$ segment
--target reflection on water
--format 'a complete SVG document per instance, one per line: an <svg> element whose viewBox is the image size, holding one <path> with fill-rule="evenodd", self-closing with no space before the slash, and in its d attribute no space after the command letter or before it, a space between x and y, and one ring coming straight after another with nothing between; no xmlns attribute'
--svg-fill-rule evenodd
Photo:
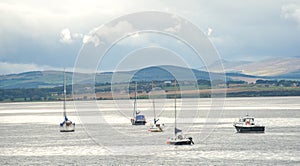
<svg viewBox="0 0 300 166"><path fill-rule="evenodd" d="M90 108L88 102L82 102L83 107L86 108L86 113L80 116L91 116L98 111L107 123L103 124L99 123L81 124L72 102L68 103L69 118L76 122L76 133L60 133L58 125L63 119L61 111L62 102L40 103L0 103L0 165L47 164L61 164L130 165L179 165L183 164L194 165L228 165L243 164L266 165L296 165L300 163L300 145L299 141L300 133L300 108L299 97L278 97L274 98L231 98L226 100L221 119L216 116L214 121L219 125L206 123L205 115L210 108L210 100L201 98L199 103L194 99L184 99L179 107L180 111L179 118L179 126L184 129L185 133L195 138L196 144L192 146L172 146L166 145L167 138L173 135L173 100L162 103L157 103L160 110L160 122L166 125L166 131L162 133L150 133L146 131L149 126L132 126L129 121L132 110L131 104L122 107L122 113L118 112L119 107L112 101L98 101L99 108ZM247 113L256 117L257 122L266 126L266 134L237 134L232 124L237 118ZM151 101L145 100L139 100L139 106L150 122L152 117ZM202 128L206 125L214 127L213 132L208 132ZM87 134L85 128L95 132ZM198 111L197 117L193 111Z"/></svg>

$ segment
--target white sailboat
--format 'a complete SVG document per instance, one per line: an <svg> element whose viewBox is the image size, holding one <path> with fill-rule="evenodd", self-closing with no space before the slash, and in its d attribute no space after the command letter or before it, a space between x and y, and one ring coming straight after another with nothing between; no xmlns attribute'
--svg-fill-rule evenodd
<svg viewBox="0 0 300 166"><path fill-rule="evenodd" d="M177 120L176 122L177 116L176 104L177 94L177 90L176 92L177 84L175 80L175 95L174 99L175 105L174 103L175 113L175 120L174 125L175 123L174 130L174 136L170 138L167 140L167 144L174 145L189 145L194 144L193 139L192 141L192 137L187 137L183 135L182 130L178 129L177 126Z"/></svg>
<svg viewBox="0 0 300 166"><path fill-rule="evenodd" d="M60 132L74 132L75 130L75 123L70 120L67 118L66 107L66 75L64 70L64 97L63 110L64 120L61 124L60 122Z"/></svg>
<svg viewBox="0 0 300 166"><path fill-rule="evenodd" d="M153 124L151 124L150 128L147 130L150 132L162 132L163 130L161 124L157 123L159 119L155 119L157 118L156 115L155 107L155 103L154 94L153 97L152 101L153 105L154 119ZM154 88L154 84L152 81L152 95L154 91L153 92Z"/></svg>
<svg viewBox="0 0 300 166"><path fill-rule="evenodd" d="M131 121L132 125L144 125L146 124L146 120L144 115L140 114L141 113L137 111L137 83L135 83L135 94L134 107L133 118L131 118Z"/></svg>

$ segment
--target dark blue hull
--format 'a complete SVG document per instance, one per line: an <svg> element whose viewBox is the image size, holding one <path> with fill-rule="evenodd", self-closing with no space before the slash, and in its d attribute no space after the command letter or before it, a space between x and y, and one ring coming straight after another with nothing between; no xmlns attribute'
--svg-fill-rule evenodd
<svg viewBox="0 0 300 166"><path fill-rule="evenodd" d="M145 125L146 123L146 121L132 121L132 125Z"/></svg>
<svg viewBox="0 0 300 166"><path fill-rule="evenodd" d="M170 145L190 145L193 143L190 141L180 141L176 142L170 142Z"/></svg>
<svg viewBox="0 0 300 166"><path fill-rule="evenodd" d="M60 130L60 132L74 132L76 130Z"/></svg>
<svg viewBox="0 0 300 166"><path fill-rule="evenodd" d="M167 144L172 145L190 145L194 144L193 139L192 141L192 137L187 137L189 138L177 139L169 139L167 142Z"/></svg>
<svg viewBox="0 0 300 166"><path fill-rule="evenodd" d="M264 133L265 131L265 126L255 126L247 127L239 126L235 126L236 129L238 133Z"/></svg>

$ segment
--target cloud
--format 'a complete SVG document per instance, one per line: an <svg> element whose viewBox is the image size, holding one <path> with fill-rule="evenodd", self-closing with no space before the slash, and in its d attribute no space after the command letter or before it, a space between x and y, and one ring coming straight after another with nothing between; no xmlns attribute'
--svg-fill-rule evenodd
<svg viewBox="0 0 300 166"><path fill-rule="evenodd" d="M10 44L16 41L19 42L19 36L27 36L33 40L38 40L40 44L43 44L53 46L58 40L60 43L71 44L77 38L83 39L84 34L89 27L95 26L95 22L99 25L123 14L127 14L148 6L142 2L129 3L121 0L113 1L100 1L92 0L88 2L78 1L65 1L63 6L60 0L54 0L50 2L37 2L33 0L22 1L12 0L8 2L4 1L0 1L0 12L1 10L0 20L1 24L0 29L0 38L8 38L10 43L6 42L5 44ZM77 29L78 34L69 34L67 30Z"/></svg>
<svg viewBox="0 0 300 166"><path fill-rule="evenodd" d="M181 24L180 23L178 24L173 27L166 28L165 31L173 33L178 32L179 32L181 28Z"/></svg>
<svg viewBox="0 0 300 166"><path fill-rule="evenodd" d="M66 28L62 30L60 34L60 41L61 43L65 43L69 44L73 42L73 39L72 39L70 30L67 28Z"/></svg>
<svg viewBox="0 0 300 166"><path fill-rule="evenodd" d="M95 28L88 33L88 34L83 36L83 43L93 43L95 47L99 45L102 41L102 43L110 44L114 42L119 38L129 33L131 33L137 31L133 26L132 24L126 21L121 21L114 25L106 25L102 27L99 27Z"/></svg>
<svg viewBox="0 0 300 166"><path fill-rule="evenodd" d="M299 32L297 27L292 23L297 23L300 27L300 4L295 0L278 1L270 0L266 0L258 2L254 1L240 2L242 1L205 1L191 0L187 2L176 0L168 0L164 1L158 0L149 1L145 0L136 1L132 0L126 1L119 0L105 1L90 0L86 1L64 1L63 6L61 0L45 1L27 0L26 1L12 0L7 1L0 1L0 9L1 13L0 18L0 37L1 41L0 50L0 61L15 63L28 63L33 62L42 65L46 64L50 66L60 66L71 61L75 61L80 45L79 40L84 43L91 42L97 46L103 42L112 42L116 36L126 29L135 29L128 21L107 27L105 32L101 32L100 36L93 33L88 33L91 28L108 22L123 15L136 12L153 10L156 11L168 11L183 16L205 31L206 35L216 44L217 48L221 50L219 55L233 59L238 59L253 54L253 58L267 56L295 56L299 55ZM173 32L181 29L184 24L180 22L171 27L165 29ZM141 33L140 36L134 36L130 37L132 44L138 43L145 36ZM61 55L71 55L69 60L62 61L61 58L56 58ZM213 31L206 29L213 26ZM287 25L286 21L293 22Z"/></svg>
<svg viewBox="0 0 300 166"><path fill-rule="evenodd" d="M89 43L93 43L96 48L100 43L100 41L98 37L94 35L95 36L91 35L84 35L82 41L84 44Z"/></svg>
<svg viewBox="0 0 300 166"><path fill-rule="evenodd" d="M211 35L213 31L213 29L209 27L207 31L207 36L211 36Z"/></svg>
<svg viewBox="0 0 300 166"><path fill-rule="evenodd" d="M182 21L178 16L174 15L171 17L176 21L176 25L172 27L166 28L165 31L173 33L179 32L180 31L182 27L181 22Z"/></svg>
<svg viewBox="0 0 300 166"><path fill-rule="evenodd" d="M74 39L82 39L84 35L80 33L75 33L72 35Z"/></svg>
<svg viewBox="0 0 300 166"><path fill-rule="evenodd" d="M288 3L290 4L283 5L281 9L281 17L287 20L292 20L298 23L299 27L300 25L300 3Z"/></svg>
<svg viewBox="0 0 300 166"><path fill-rule="evenodd" d="M68 29L70 28L64 28L60 33L60 40L58 40L62 43L70 44L74 42L75 40L84 38L84 35L80 33L76 33L72 34L70 30Z"/></svg>

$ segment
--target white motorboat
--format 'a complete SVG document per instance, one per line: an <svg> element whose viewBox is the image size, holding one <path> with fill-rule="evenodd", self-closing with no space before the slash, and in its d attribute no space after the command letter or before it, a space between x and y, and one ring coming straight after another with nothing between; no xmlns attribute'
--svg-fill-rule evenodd
<svg viewBox="0 0 300 166"><path fill-rule="evenodd" d="M240 119L236 122L234 122L233 126L235 127L237 132L240 133L264 133L265 129L265 126L259 125L255 123L255 118L250 116L247 114L246 116L239 118Z"/></svg>

